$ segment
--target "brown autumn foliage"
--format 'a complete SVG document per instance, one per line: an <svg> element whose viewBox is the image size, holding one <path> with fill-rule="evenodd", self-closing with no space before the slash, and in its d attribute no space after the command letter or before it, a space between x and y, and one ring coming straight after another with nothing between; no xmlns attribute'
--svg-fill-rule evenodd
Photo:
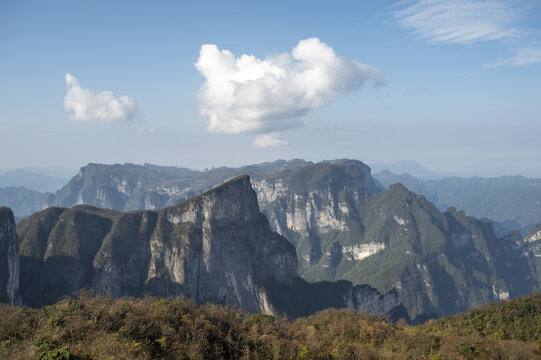
<svg viewBox="0 0 541 360"><path fill-rule="evenodd" d="M250 314L225 306L208 304L200 307L184 297L166 299L148 298L140 299L113 299L83 295L76 299L67 299L41 309L0 305L0 359L263 359L491 359L528 359L541 358L541 294L532 294L526 298L491 304L463 314L416 326L409 326L403 321L393 324L379 316L346 309L329 309L305 318L293 320L261 314Z"/></svg>

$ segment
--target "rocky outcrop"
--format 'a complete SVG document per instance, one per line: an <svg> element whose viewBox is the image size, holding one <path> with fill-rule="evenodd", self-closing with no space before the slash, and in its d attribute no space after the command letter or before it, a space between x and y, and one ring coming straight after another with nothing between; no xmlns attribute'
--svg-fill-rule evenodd
<svg viewBox="0 0 541 360"><path fill-rule="evenodd" d="M236 305L251 311L273 312L272 306L267 299L264 284L270 280L286 284L296 277L297 264L294 249L285 238L271 231L265 218L259 211L256 196L250 185L249 177L243 175L209 192L173 207L157 211L140 211L125 213L82 206L70 209L52 208L36 214L21 222L19 230L23 260L24 302L36 306L51 302L66 294L71 294L86 286L101 294L113 296L141 296L146 293L161 296L185 294L200 302L212 301Z"/></svg>
<svg viewBox="0 0 541 360"><path fill-rule="evenodd" d="M401 185L391 185L386 192L372 177L369 168L358 160L334 160L315 164L301 160L281 161L238 168L222 168L200 171L152 166L89 164L64 188L56 194L57 204L67 206L82 203L121 210L144 209L153 211L124 213L81 207L66 210L56 208L39 214L45 219L56 217L57 225L34 229L33 240L49 234L29 248L42 250L37 260L24 250L22 274L42 272L50 275L42 280L43 289L62 289L53 299L84 286L93 287L97 292L119 296L149 292L164 295L185 292L202 301L216 296L218 300L253 296L255 292L243 291L259 286L261 295L245 307L269 310L279 302L284 310L287 303L276 300L277 294L282 292L298 296L297 308L288 312L304 315L303 311L319 309L330 304L337 307L346 306L345 296L355 285L368 284L383 294L395 293L412 318L450 315L487 302L523 295L539 287L541 277L536 255L541 253L537 229L524 238L512 233L500 238L494 234L492 223L471 218L453 208L441 212L425 198L410 191ZM178 206L157 210L208 190L239 173L249 173L262 213L266 215L272 229L295 245L300 276L319 285L304 285L300 282L292 288L270 291L268 284L262 285L264 271L255 271L258 261L249 264L249 270L236 269L234 273L249 275L249 284L240 286L237 277L218 276L221 282L230 286L218 293L207 292L206 278L213 278L216 270L230 266L229 259L242 260L233 254L223 257L228 250L215 242L209 245L209 237L235 243L228 230L203 216L204 208L184 209L181 213L190 214L192 220L183 220ZM237 227L250 227L248 233L239 232L242 236L263 231L263 219L247 221L233 220ZM308 303L295 289L319 299L320 308ZM96 224L84 233L69 225L89 222ZM72 242L61 237L68 229L78 245L66 246ZM320 288L335 294L333 298L321 296ZM270 238L266 229L258 238ZM38 298L38 285L30 298ZM63 271L70 275L55 276ZM354 304L352 294L348 305Z"/></svg>
<svg viewBox="0 0 541 360"><path fill-rule="evenodd" d="M526 248L526 253L529 259L531 269L537 281L538 286L538 290L541 290L541 222L539 222L528 231L522 240L521 245Z"/></svg>
<svg viewBox="0 0 541 360"><path fill-rule="evenodd" d="M83 204L125 211L134 210L153 210L175 205L194 196L210 190L231 178L244 174L257 178L263 177L273 173L306 165L304 160L295 159L288 161L280 160L270 163L256 164L239 168L222 167L215 169L200 171L183 168L158 166L149 164L140 165L128 164L118 164L108 165L91 163L84 167L61 189L55 194L54 199L50 200L49 205L54 206L70 207Z"/></svg>
<svg viewBox="0 0 541 360"><path fill-rule="evenodd" d="M21 239L23 298L25 305L40 306L51 303L66 295L70 295L87 286L99 294L115 297L151 294L157 296L174 296L182 293L199 302L227 303L249 311L270 313L285 312L293 316L302 316L329 307L347 307L383 314L399 308L396 294L381 295L370 287L355 287L349 282L310 284L298 277L296 250L284 237L272 231L265 216L259 210L256 193L252 189L249 176L240 176L212 190L175 206L158 211L142 211L122 212L86 206L77 206L73 208L51 208L35 214L19 224L18 231Z"/></svg>
<svg viewBox="0 0 541 360"><path fill-rule="evenodd" d="M17 305L20 304L19 285L20 264L18 240L17 238L14 217L11 209L4 207L0 207L0 302L13 304Z"/></svg>
<svg viewBox="0 0 541 360"><path fill-rule="evenodd" d="M371 287L367 285L359 285L353 287L345 294L344 299L346 307L354 309L357 311L364 311L380 315L392 313L397 308L401 306L396 290L393 290L385 294L381 294Z"/></svg>
<svg viewBox="0 0 541 360"><path fill-rule="evenodd" d="M334 161L311 164L291 170L282 172L260 179L252 179L262 211L268 218L272 228L287 238L296 246L298 258L300 263L299 270L302 275L329 253L336 257L349 257L362 257L381 248L381 244L358 244L356 236L352 237L351 242L343 242L339 248L327 247L331 242L342 234L358 234L358 218L359 208L366 197L383 191L370 175L370 168L361 162L352 160L334 160ZM328 280L323 277L316 280Z"/></svg>
<svg viewBox="0 0 541 360"><path fill-rule="evenodd" d="M477 220L451 207L444 214L423 197L411 192L401 184L391 185L387 191L382 192L370 175L370 169L361 163L351 161L335 162L310 165L260 180L252 180L257 191L262 210L269 219L271 226L295 244L302 276L309 281L330 281L347 280L356 285L367 284L383 293L393 293L399 297L395 301L405 306L410 317L417 320L454 314L488 302L524 295L535 289L538 284L527 265L535 250L533 244L530 256L521 244L509 237L497 238L491 222ZM533 230L527 239L537 240L537 232ZM359 303L368 304L369 300L365 299Z"/></svg>
<svg viewBox="0 0 541 360"><path fill-rule="evenodd" d="M312 237L322 239L321 258L306 269L302 277L311 281L325 280L332 281L344 279L356 284L367 284L385 293L396 289L399 301L407 308L410 318L420 320L429 316L438 317L465 311L475 306L493 301L524 295L535 289L536 283L528 266L528 258L520 244L508 237L500 239L495 235L491 223L478 220L452 208L442 213L422 196L410 192L403 185L395 184L384 192L365 197L350 213L350 230L329 235L321 232L311 233Z"/></svg>

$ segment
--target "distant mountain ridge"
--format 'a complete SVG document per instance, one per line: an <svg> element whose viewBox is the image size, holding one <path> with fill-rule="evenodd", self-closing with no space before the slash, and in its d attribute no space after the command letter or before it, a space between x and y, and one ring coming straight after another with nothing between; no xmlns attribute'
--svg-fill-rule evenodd
<svg viewBox="0 0 541 360"><path fill-rule="evenodd" d="M449 177L449 174L440 173L430 170L424 167L416 161L397 161L399 162L387 163L376 163L370 164L373 173L379 173L387 170L397 174L410 174L418 178L426 180L429 179L435 179Z"/></svg>
<svg viewBox="0 0 541 360"><path fill-rule="evenodd" d="M17 216L22 217L27 216L35 212L43 209L49 207L50 203L52 203L54 199L54 195L51 193L43 193L22 187L4 187L0 189L0 204L11 208L11 209Z"/></svg>
<svg viewBox="0 0 541 360"><path fill-rule="evenodd" d="M442 211L451 206L464 210L467 214L480 218L486 218L499 222L497 226L502 228L501 235L509 229L520 230L524 233L541 219L541 179L531 179L518 176L508 176L497 178L485 178L475 177L467 179L457 177L434 180L422 180L407 174L397 175L389 171L384 171L373 176L385 187L395 183L402 183L412 191L425 196L428 200L432 202Z"/></svg>
<svg viewBox="0 0 541 360"><path fill-rule="evenodd" d="M90 164L82 168L78 174L56 193L52 205L57 206L69 207L81 204L85 204L120 210L151 209L157 209L176 204L189 198L209 190L230 178L243 174L248 174L255 177L270 173L278 169L301 166L307 163L302 160L293 160L259 164L237 168L223 167L206 171L197 171L184 168L166 167L147 164L142 165L126 164L103 165L99 164Z"/></svg>
<svg viewBox="0 0 541 360"><path fill-rule="evenodd" d="M13 169L15 170L10 170L4 173L0 173L0 188L11 187L23 187L35 191L43 193L52 193L64 186L67 180L66 178L47 175L24 169Z"/></svg>

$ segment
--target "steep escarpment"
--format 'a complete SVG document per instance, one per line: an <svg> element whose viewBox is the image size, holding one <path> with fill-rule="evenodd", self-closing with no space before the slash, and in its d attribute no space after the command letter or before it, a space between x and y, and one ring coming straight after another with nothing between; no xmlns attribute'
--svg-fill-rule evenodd
<svg viewBox="0 0 541 360"><path fill-rule="evenodd" d="M141 200L148 206L143 209L161 208L166 205L166 201L153 192L157 184L169 181L194 177L197 172L183 168L157 166L149 164L142 165L126 164L107 165L91 163L84 167L61 189L55 195L50 205L55 206L70 207L83 204L112 209L124 210L128 204L132 195L136 196L131 200L132 204Z"/></svg>
<svg viewBox="0 0 541 360"><path fill-rule="evenodd" d="M34 234L24 241L24 260L23 274L41 272L47 274L29 297L34 298L54 284L63 284L47 303L85 285L101 293L117 296L147 293L166 295L184 292L201 301L208 299L221 302L234 298L257 298L246 307L265 309L285 305L278 294L288 294L289 312L302 315L302 309L319 309L328 305L337 307L370 302L367 296L357 303L348 293L355 287L366 283L380 291L374 297L385 296L406 306L409 316L416 318L454 314L486 302L523 295L539 287L538 245L535 230L523 240L517 232L501 237L495 236L491 222L471 218L453 208L443 212L425 198L399 185L393 185L386 191L370 176L370 169L358 160L334 160L314 164L299 159L260 164L239 168L220 168L202 171L151 166L90 164L55 196L67 206L84 203L121 210L138 209L152 210L123 213L86 207L48 209L33 220ZM270 270L256 270L268 257L258 257L257 249L244 252L253 260L248 261L215 240L220 238L240 249L251 249L251 243L240 238L273 239L273 233L255 209L249 220L235 219L222 224L215 215L204 217L205 207L197 202L197 197L183 204L193 204L193 209L180 206L157 210L208 190L242 171L249 174L262 212L268 218L271 229L288 239L296 249L299 272L304 280L319 283L311 285L293 276L291 281L274 282L264 276ZM290 248L274 239L266 253L283 251L291 258ZM250 264L245 269L239 265L231 272L243 276L215 275L219 269L233 268L231 261ZM95 223L86 233L96 232L90 241L70 223L85 229L88 220ZM228 286L216 293L209 290L215 278ZM70 269L68 275L55 276L65 268ZM84 254L77 251L84 244ZM317 300L305 302L307 296ZM21 224L21 234L27 225Z"/></svg>
<svg viewBox="0 0 541 360"><path fill-rule="evenodd" d="M125 211L134 210L153 210L175 205L194 196L210 190L231 178L244 174L248 174L254 178L261 177L287 169L295 168L309 164L303 160L296 159L288 161L280 160L273 162L258 164L236 168L223 167L200 171L174 167L167 167L148 164L141 165L127 164L117 164L109 165L92 163L81 168L78 174L71 179L66 185L55 194L54 198L48 202L50 206L70 207L82 204Z"/></svg>
<svg viewBox="0 0 541 360"><path fill-rule="evenodd" d="M19 287L19 249L13 213L8 207L0 207L0 302L14 304L20 304Z"/></svg>
<svg viewBox="0 0 541 360"><path fill-rule="evenodd" d="M541 289L541 222L539 222L529 230L522 240L522 245L527 249L527 253L529 256L530 266L538 284L538 289Z"/></svg>
<svg viewBox="0 0 541 360"><path fill-rule="evenodd" d="M281 172L272 176L252 180L263 212L269 219L272 227L291 241L296 247L300 264L299 270L302 275L325 256L325 250L331 244L340 240L345 244L357 244L358 236L362 231L358 215L364 200L367 196L383 191L370 175L370 168L360 161L346 160L336 160L331 162L323 162Z"/></svg>
<svg viewBox="0 0 541 360"><path fill-rule="evenodd" d="M140 296L146 293L162 296L185 294L200 302L225 302L242 307L250 311L272 311L272 305L268 303L263 284L271 280L286 284L296 276L296 259L293 247L282 237L271 231L265 218L259 211L256 196L250 186L249 178L245 176L233 180L209 192L173 207L157 211L137 211L125 213L86 206L78 206L71 209L51 208L23 220L18 228L21 241L23 297L25 303L36 306L51 302L86 286L101 294L115 296Z"/></svg>
<svg viewBox="0 0 541 360"><path fill-rule="evenodd" d="M349 280L354 284L368 284L383 292L397 290L399 300L407 309L410 317L420 320L427 316L443 316L464 311L481 304L526 294L537 286L528 266L528 259L519 244L509 237L499 239L494 233L491 223L478 220L452 208L443 214L422 196L410 192L403 186L398 184L390 187L387 191L364 198L349 214L349 227L321 244L321 257L304 271L303 278L312 281L324 280L333 281L341 279ZM329 233L319 231L313 235L324 239Z"/></svg>
<svg viewBox="0 0 541 360"><path fill-rule="evenodd" d="M227 303L250 311L267 313L286 312L293 316L302 316L330 307L346 307L407 318L407 314L401 308L396 293L381 294L371 287L355 287L349 281L310 284L298 277L295 249L284 237L272 231L265 216L259 210L256 193L252 189L249 176L240 176L212 190L175 206L158 211L141 211L123 212L101 209L86 205L70 208L51 208L35 214L19 224L18 230L21 241L21 276L24 303L33 306L49 304L86 286L99 294L115 297L151 295L167 297L183 293L198 302Z"/></svg>

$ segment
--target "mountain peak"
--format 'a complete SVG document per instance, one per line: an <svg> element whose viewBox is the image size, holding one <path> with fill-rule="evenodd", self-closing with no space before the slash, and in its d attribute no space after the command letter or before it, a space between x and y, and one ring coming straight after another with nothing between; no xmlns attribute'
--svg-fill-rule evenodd
<svg viewBox="0 0 541 360"><path fill-rule="evenodd" d="M4 223L5 221L9 221L14 223L14 216L12 211L9 207L3 206L1 206L0 209L0 223Z"/></svg>
<svg viewBox="0 0 541 360"><path fill-rule="evenodd" d="M411 193L413 194L406 186L401 183L396 183L389 186L388 191L391 193L402 193L407 194Z"/></svg>
<svg viewBox="0 0 541 360"><path fill-rule="evenodd" d="M256 194L251 185L249 175L241 175L231 179L219 186L211 190L187 200L171 208L183 211L187 208L193 208L201 206L205 214L214 220L238 218L245 220L257 218L260 213Z"/></svg>

